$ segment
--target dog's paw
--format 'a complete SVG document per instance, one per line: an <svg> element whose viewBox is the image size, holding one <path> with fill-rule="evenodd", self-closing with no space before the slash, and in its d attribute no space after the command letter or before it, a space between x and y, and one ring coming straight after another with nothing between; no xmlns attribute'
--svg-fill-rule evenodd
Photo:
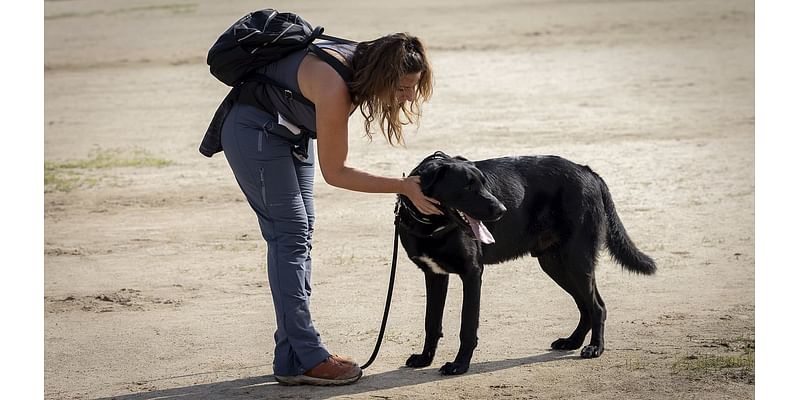
<svg viewBox="0 0 800 400"><path fill-rule="evenodd" d="M469 364L457 363L452 362L448 362L442 366L438 371L443 375L459 375L467 372L469 368Z"/></svg>
<svg viewBox="0 0 800 400"><path fill-rule="evenodd" d="M581 351L580 357L585 358L594 358L598 357L602 354L604 350L602 346L586 345Z"/></svg>
<svg viewBox="0 0 800 400"><path fill-rule="evenodd" d="M555 350L575 350L581 347L583 341L572 340L572 339L559 338L551 344L551 348Z"/></svg>
<svg viewBox="0 0 800 400"><path fill-rule="evenodd" d="M433 359L433 355L419 354L412 354L407 360L405 364L407 367L418 368L427 367L432 363Z"/></svg>

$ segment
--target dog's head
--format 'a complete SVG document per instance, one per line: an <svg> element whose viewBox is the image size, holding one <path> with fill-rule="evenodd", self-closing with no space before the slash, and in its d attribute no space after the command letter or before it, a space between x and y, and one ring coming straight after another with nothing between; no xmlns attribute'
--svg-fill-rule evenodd
<svg viewBox="0 0 800 400"><path fill-rule="evenodd" d="M501 218L506 211L506 207L490 192L486 176L470 161L462 157L450 157L443 153L438 152L423 161L412 174L419 175L421 187L424 194L439 201L444 211L452 216L463 225L470 228L475 238L485 242L492 239L482 221L495 221Z"/></svg>

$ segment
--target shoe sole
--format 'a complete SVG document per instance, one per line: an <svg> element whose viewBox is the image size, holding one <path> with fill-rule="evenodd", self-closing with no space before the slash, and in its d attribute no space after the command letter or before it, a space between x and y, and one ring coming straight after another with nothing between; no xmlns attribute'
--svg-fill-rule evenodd
<svg viewBox="0 0 800 400"><path fill-rule="evenodd" d="M309 385L318 386L337 386L351 384L355 382L361 378L364 372L360 370L358 375L354 377L345 379L327 379L311 377L305 375L289 376L274 376L277 382L282 385L289 386Z"/></svg>

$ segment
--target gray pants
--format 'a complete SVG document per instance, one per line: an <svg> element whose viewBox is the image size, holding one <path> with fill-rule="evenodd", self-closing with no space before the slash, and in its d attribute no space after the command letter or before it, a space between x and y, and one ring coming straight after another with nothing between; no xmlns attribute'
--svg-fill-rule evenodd
<svg viewBox="0 0 800 400"><path fill-rule="evenodd" d="M223 126L222 133L222 142L224 153L240 187L257 216L262 235L267 243L267 270L276 316L277 328L274 335L276 345L273 363L275 375L298 375L313 367L331 355L325 348L312 322L309 307L309 298L311 294L311 243L314 220L313 194L314 160L313 146L309 145L309 159L304 163L292 156L291 146L286 140L265 132L264 125L275 117L253 106L237 104L232 109Z"/></svg>

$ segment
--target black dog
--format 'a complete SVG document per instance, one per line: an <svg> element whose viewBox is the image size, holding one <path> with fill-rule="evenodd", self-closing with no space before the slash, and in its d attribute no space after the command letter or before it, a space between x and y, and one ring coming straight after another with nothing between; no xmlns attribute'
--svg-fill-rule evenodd
<svg viewBox="0 0 800 400"><path fill-rule="evenodd" d="M483 265L499 263L529 255L537 257L542 268L554 281L574 298L580 312L578 326L569 337L556 340L550 345L555 350L573 350L581 347L588 332L592 331L590 342L580 351L583 358L599 357L604 350L604 325L606 309L595 282L594 269L601 245L606 244L614 260L631 271L651 275L657 270L654 261L635 247L620 221L605 182L589 168L556 156L535 156L496 158L474 162L437 152L423 160L410 174L419 176L423 193L439 201L445 215L423 215L402 195L399 200L398 220L400 239L410 259L424 271L426 286L425 342L422 353L412 355L405 363L411 367L425 367L431 365L442 331L442 317L450 273L458 274L464 285L459 350L455 360L442 366L440 372L446 375L462 374L468 370L477 339Z"/></svg>

